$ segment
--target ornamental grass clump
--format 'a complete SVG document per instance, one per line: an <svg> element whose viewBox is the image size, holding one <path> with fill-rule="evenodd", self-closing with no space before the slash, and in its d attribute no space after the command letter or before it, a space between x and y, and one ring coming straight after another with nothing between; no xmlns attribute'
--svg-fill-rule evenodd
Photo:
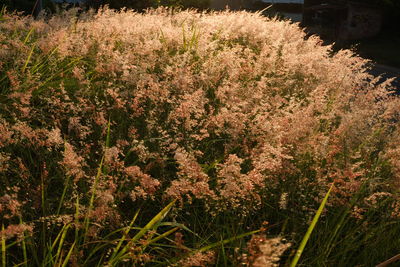
<svg viewBox="0 0 400 267"><path fill-rule="evenodd" d="M400 99L392 94L390 81L384 82L368 73L369 62L346 49L335 53L316 36L308 37L296 24L263 17L257 13L223 11L203 13L160 8L141 14L129 10L117 11L104 8L97 11L78 13L73 10L38 20L4 12L0 26L0 207L3 240L30 235L31 244L41 239L40 250L47 251L46 237L64 230L69 248L61 253L82 265L85 257L93 257L87 245L125 226L139 206L146 207L146 216L152 216L173 200L177 200L174 216L188 222L189 226L200 222L190 218L190 212L200 209L209 220L221 221L227 213L234 224L254 228L264 220L286 221L281 234L298 233L291 237L298 242L332 182L334 186L327 205L330 210L348 208L343 214L355 224L371 225L368 220L398 221L400 216L399 182L400 156L399 139ZM165 248L156 255L146 255L146 261L159 261L174 255ZM104 262L109 262L112 251L98 254ZM71 238L84 232L84 241ZM376 257L386 257L392 248ZM68 224L70 229L60 228L60 224ZM260 221L248 221L255 215ZM138 255L132 247L132 259ZM330 217L328 213L319 220ZM221 241L217 234L214 241Z"/></svg>

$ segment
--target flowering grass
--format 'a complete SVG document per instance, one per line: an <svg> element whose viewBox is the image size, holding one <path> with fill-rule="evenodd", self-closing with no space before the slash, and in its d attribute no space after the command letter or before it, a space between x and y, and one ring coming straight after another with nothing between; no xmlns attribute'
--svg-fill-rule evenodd
<svg viewBox="0 0 400 267"><path fill-rule="evenodd" d="M130 266L134 265L219 266L276 266L290 262L309 224L330 186L334 183L326 208L308 241L299 263L308 266L369 266L383 261L399 253L400 215L399 183L400 161L399 98L392 95L390 81L379 83L379 78L368 74L368 62L347 50L334 53L316 37L307 37L297 25L244 12L214 12L202 13L161 8L141 14L130 11L117 12L105 8L95 12L77 13L73 10L37 20L2 11L0 25L0 198L2 257L3 265L39 266Z"/></svg>

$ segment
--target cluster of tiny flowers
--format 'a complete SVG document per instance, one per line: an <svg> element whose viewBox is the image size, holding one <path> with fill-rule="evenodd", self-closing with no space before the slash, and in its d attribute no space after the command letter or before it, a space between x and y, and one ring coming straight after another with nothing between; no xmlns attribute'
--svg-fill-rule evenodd
<svg viewBox="0 0 400 267"><path fill-rule="evenodd" d="M248 251L248 255L246 254L242 257L242 261L245 266L258 267L270 267L279 266L279 261L282 255L292 244L286 242L280 237L271 238L267 238L263 235L253 235L247 246Z"/></svg>
<svg viewBox="0 0 400 267"><path fill-rule="evenodd" d="M175 266L180 266L184 267L197 266L201 267L212 266L215 264L215 253L212 251L209 251L205 252L198 252L179 261Z"/></svg>
<svg viewBox="0 0 400 267"><path fill-rule="evenodd" d="M31 235L33 231L33 227L31 225L23 224L12 224L3 230L0 230L0 237L6 239L8 239L16 237L19 239L23 239L26 234L27 236Z"/></svg>
<svg viewBox="0 0 400 267"><path fill-rule="evenodd" d="M230 210L241 210L244 214L262 208L265 199L274 199L265 193L269 187L285 193L286 188L277 188L294 177L297 189L277 196L276 206L283 210L290 209L290 199L299 199L308 213L321 200L329 184L335 183L329 205L343 206L370 179L368 194L363 205L354 209L354 215L360 217L363 211L384 197L397 199L400 180L400 98L390 93L391 84L369 74L367 61L346 50L333 53L330 46L322 46L319 37L308 37L296 24L264 17L257 13L176 11L162 8L140 13L128 10L116 11L105 8L99 10L79 13L72 10L41 20L12 15L0 23L0 126L0 213L5 219L5 226L12 225L16 216L39 217L43 215L42 194L46 194L48 212L56 214L74 214L74 207L87 212L98 224L118 223L127 201L178 199L182 207L199 199L213 215ZM395 201L390 207L393 215L398 214L399 204ZM19 192L11 194L6 190L7 186L20 188ZM312 200L301 192L312 192ZM93 236L100 230L93 227ZM63 203L57 210L62 195ZM65 184L66 190L58 190Z"/></svg>

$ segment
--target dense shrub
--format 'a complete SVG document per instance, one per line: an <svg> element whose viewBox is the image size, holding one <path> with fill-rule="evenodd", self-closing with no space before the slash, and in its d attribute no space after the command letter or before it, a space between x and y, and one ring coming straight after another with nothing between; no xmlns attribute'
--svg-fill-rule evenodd
<svg viewBox="0 0 400 267"><path fill-rule="evenodd" d="M148 207L146 214L151 215L163 205L177 198L181 210L199 209L204 211L204 216L223 218L222 214L235 214L233 223L246 221L250 215L258 214L260 221L281 222L287 215L290 221L288 230L300 235L331 183L336 183L329 204L331 210L351 204L349 212L355 223L365 217L398 223L400 204L398 192L400 164L399 99L390 95L390 82L378 83L379 79L368 74L368 62L345 50L335 54L316 37L305 38L305 34L297 25L244 12L199 13L166 9L151 10L144 14L127 11L117 12L102 8L98 13L91 12L75 15L72 11L42 20L6 14L0 26L0 211L8 239L29 229L34 236L40 236L40 225L44 221L49 225L73 221L77 206L81 214L87 214L92 222L88 239L94 240L104 232L123 226L139 205Z"/></svg>

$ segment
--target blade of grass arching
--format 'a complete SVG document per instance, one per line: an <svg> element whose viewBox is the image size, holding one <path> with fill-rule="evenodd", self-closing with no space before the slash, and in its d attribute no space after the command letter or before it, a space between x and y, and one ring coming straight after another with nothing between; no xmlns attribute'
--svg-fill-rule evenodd
<svg viewBox="0 0 400 267"><path fill-rule="evenodd" d="M83 232L84 238L84 242L82 243L85 243L88 229L90 222L90 215L92 208L93 210L94 201L96 193L96 189L101 175L102 173L103 163L104 159L104 155L103 155L100 162L95 180L93 185L92 192L89 204L88 210L85 216L84 225L84 234Z"/></svg>
<svg viewBox="0 0 400 267"><path fill-rule="evenodd" d="M110 261L112 261L116 255L122 245L122 244L125 240L131 229L133 225L133 224L136 220L140 211L139 209L135 214L129 225L125 230L122 237L120 238L118 243L116 247L114 249L113 253L110 258Z"/></svg>
<svg viewBox="0 0 400 267"><path fill-rule="evenodd" d="M238 235L227 239L216 242L206 246L202 247L198 249L193 250L183 256L176 258L171 259L169 263L173 264L174 263L178 262L181 259L197 253L200 252L205 252L219 246L222 246L229 243L243 238L247 236L250 236L259 232L261 231L259 230L255 230L250 232L249 232Z"/></svg>
<svg viewBox="0 0 400 267"><path fill-rule="evenodd" d="M60 213L60 211L62 207L65 197L69 183L70 179L71 178L67 175L63 190L56 213L56 215L57 217Z"/></svg>
<svg viewBox="0 0 400 267"><path fill-rule="evenodd" d="M222 251L221 255L223 260L224 266L225 267L229 266L228 265L227 262L227 258L224 245L223 243L221 246L221 253ZM222 240L222 235L221 237L221 242Z"/></svg>
<svg viewBox="0 0 400 267"><path fill-rule="evenodd" d="M375 266L378 267L385 267L391 264L392 263L393 263L400 260L400 254L399 254L395 256L394 256L391 258Z"/></svg>
<svg viewBox="0 0 400 267"><path fill-rule="evenodd" d="M7 267L6 264L6 240L4 232L4 224L2 224L2 228L1 241L2 259L2 267Z"/></svg>
<svg viewBox="0 0 400 267"><path fill-rule="evenodd" d="M62 267L66 267L72 254L74 248L76 243L74 242L71 247L61 266Z"/></svg>
<svg viewBox="0 0 400 267"><path fill-rule="evenodd" d="M43 254L43 256L41 260L41 265L44 266L54 266L57 264L54 261L54 257L53 252L50 247L50 243L47 248L45 249L47 249L45 254Z"/></svg>
<svg viewBox="0 0 400 267"><path fill-rule="evenodd" d="M158 225L161 226L168 226L177 227L191 233L192 234L198 236L196 237L200 237L200 236L191 230L183 224L174 222L162 222Z"/></svg>
<svg viewBox="0 0 400 267"><path fill-rule="evenodd" d="M84 243L86 242L86 238L89 225L90 221L90 218L89 218L91 210L93 209L94 201L96 193L97 187L100 177L103 172L103 170L104 154L101 159L100 165L99 165L96 177L93 185L92 192L87 213L85 217L84 224ZM108 148L110 140L110 120L109 120L107 128L107 133L105 145L107 149Z"/></svg>
<svg viewBox="0 0 400 267"><path fill-rule="evenodd" d="M265 11L273 7L273 4L270 5L263 9L256 12L257 13L261 14Z"/></svg>
<svg viewBox="0 0 400 267"><path fill-rule="evenodd" d="M23 260L24 260L22 263L22 265L26 266L25 267L29 266L27 265L28 261L27 256L27 252L25 240L25 236L22 241L21 247L22 247L23 256Z"/></svg>
<svg viewBox="0 0 400 267"><path fill-rule="evenodd" d="M68 223L66 226L62 228L61 233L62 231L61 239L60 239L54 261L57 262L58 262L60 258L60 254L63 246L64 245L64 241L67 233L70 226ZM52 247L56 246L55 245L55 243L54 243Z"/></svg>
<svg viewBox="0 0 400 267"><path fill-rule="evenodd" d="M335 246L336 241L339 237L338 233L346 223L348 220L349 222L349 216L350 212L353 207L357 202L362 193L362 191L367 187L366 183L363 183L360 189L357 194L353 196L348 206L344 208L338 223L336 224L334 229L329 239L326 243L326 249L324 255L325 259L326 258L331 254L331 252Z"/></svg>
<svg viewBox="0 0 400 267"><path fill-rule="evenodd" d="M105 147L108 148L110 147L110 121L111 119L109 118L107 127L107 131L106 140Z"/></svg>
<svg viewBox="0 0 400 267"><path fill-rule="evenodd" d="M167 205L164 209L155 216L152 219L149 223L132 238L131 242L135 242L139 240L144 234L150 230L159 222L163 220L173 206L175 204L176 200L173 200L172 202Z"/></svg>
<svg viewBox="0 0 400 267"><path fill-rule="evenodd" d="M0 78L0 84L6 79L9 77L5 74L1 77L3 78Z"/></svg>
<svg viewBox="0 0 400 267"><path fill-rule="evenodd" d="M290 265L290 267L295 267L297 264L311 235L319 219L326 204L328 198L333 187L333 183L325 196L318 209L306 233L301 242L299 247L296 252L295 256Z"/></svg>
<svg viewBox="0 0 400 267"><path fill-rule="evenodd" d="M84 224L83 243L87 243L86 242L87 233L90 222L90 212L92 211L96 194L97 186L99 182L101 174L103 173L103 165L105 156L103 155L100 162L96 176L94 182L92 190L91 198L90 198L88 210L85 217ZM107 133L105 145L106 145L106 149L108 147L110 140L110 120L109 120L107 128Z"/></svg>
<svg viewBox="0 0 400 267"><path fill-rule="evenodd" d="M336 242L339 237L338 232L339 234L340 229L342 229L349 219L349 215L351 208L350 208L352 205L351 206L344 209L342 213L338 222L338 224L337 222L333 231L332 231L329 239L324 246L326 246L326 249L323 256L326 259L331 253L331 252L335 246Z"/></svg>
<svg viewBox="0 0 400 267"><path fill-rule="evenodd" d="M34 74L42 70L42 69L47 67L48 69L48 64L47 64L52 55L57 51L58 47L54 47L50 52L50 53L43 57L42 57L43 59L37 63L31 66L30 71L31 74ZM42 72L42 74L46 74L46 72Z"/></svg>
<svg viewBox="0 0 400 267"><path fill-rule="evenodd" d="M42 265L42 261L40 260L39 259L38 255L39 257L38 245L37 247L36 243L32 242L32 238L30 237L28 237L27 240L27 249L29 249L30 253L29 255L32 257L32 261L36 264L31 266L40 266Z"/></svg>
<svg viewBox="0 0 400 267"><path fill-rule="evenodd" d="M154 216L150 222L146 224L146 226L141 229L120 251L114 258L113 261L109 261L109 266L113 266L115 262L122 258L129 248L133 244L146 234L149 230L154 229L157 224L158 223L163 220L170 210L174 204L175 204L176 200L174 200L170 203L161 211L155 216Z"/></svg>
<svg viewBox="0 0 400 267"><path fill-rule="evenodd" d="M62 207L62 203L63 204L66 193L69 183L70 178L67 174L66 179L63 190L60 201L59 202L59 203L56 214L58 216ZM65 144L66 140L64 140L64 154L66 149L66 148Z"/></svg>
<svg viewBox="0 0 400 267"><path fill-rule="evenodd" d="M28 259L27 256L27 252L25 238L25 233L23 233L23 237L21 241L21 247L22 249L24 262L22 264L25 266L27 266ZM19 221L21 225L23 222L21 217L19 217Z"/></svg>
<svg viewBox="0 0 400 267"><path fill-rule="evenodd" d="M102 237L102 239L100 240L92 241L85 243L85 246L94 245L98 244L97 245L97 246L93 248L91 248L90 253L89 255L93 256L93 253L97 253L95 252L99 250L98 246L104 248L105 246L109 246L111 247L107 250L109 251L107 258L110 258L109 255L115 246L119 241L120 240L119 238L113 239L110 238L111 234L107 234L106 236ZM112 232L113 234L124 231L125 229L126 228L122 228ZM140 230L143 228L133 227L132 228L132 229L139 230ZM130 239L127 240L130 241ZM88 255L87 259L89 257ZM87 262L86 260L85 263Z"/></svg>
<svg viewBox="0 0 400 267"><path fill-rule="evenodd" d="M145 248L150 245L164 238L165 238L173 233L179 229L181 228L178 227L176 227L154 238L147 242L145 246L143 247Z"/></svg>
<svg viewBox="0 0 400 267"><path fill-rule="evenodd" d="M46 199L45 184L43 175L41 175L41 203L42 213L43 217L46 217Z"/></svg>
<svg viewBox="0 0 400 267"><path fill-rule="evenodd" d="M78 228L79 222L79 214L80 216L79 207L79 196L77 192L76 193L75 210L74 218L75 228L75 243L77 243L79 248L79 226Z"/></svg>
<svg viewBox="0 0 400 267"><path fill-rule="evenodd" d="M111 232L107 234L103 237L103 240L109 240L116 234L120 232L124 232L126 229L126 227L125 227L118 229ZM130 231L135 230L140 230L143 228L139 227L133 227L133 225L130 229ZM96 241L99 242L107 242L105 241ZM91 243L95 243L94 241ZM114 244L116 243L115 241Z"/></svg>
<svg viewBox="0 0 400 267"><path fill-rule="evenodd" d="M96 261L97 261L98 256L97 252L104 249L105 247L109 246L114 245L116 241L114 243L112 239L111 241L104 241L104 243L96 246L96 247L90 249L90 253L85 257L85 261L83 262L82 266L92 266L88 264L92 258L92 257L96 257ZM85 243L88 244L90 243Z"/></svg>
<svg viewBox="0 0 400 267"><path fill-rule="evenodd" d="M261 231L260 230L257 230L253 231L241 234L237 236L220 241L217 242L203 247L196 250L191 253L203 252L207 251L213 248L227 244L236 240L242 239L243 238L257 233Z"/></svg>
<svg viewBox="0 0 400 267"><path fill-rule="evenodd" d="M18 264L14 264L13 267L18 267L23 265L27 266L27 261L23 261L25 262L22 262Z"/></svg>
<svg viewBox="0 0 400 267"><path fill-rule="evenodd" d="M34 94L38 94L42 92L42 88L43 90L47 84L53 80L58 76L65 72L71 71L82 58L83 57L79 57L79 58L74 59L70 62L65 65L64 68L58 71L45 80L38 88L34 90Z"/></svg>
<svg viewBox="0 0 400 267"><path fill-rule="evenodd" d="M44 259L45 264L50 263L48 264L54 265L54 258L52 254L54 250L55 247L62 236L64 232L64 229L69 225L64 225L61 230L60 230L58 234L53 242L53 244L51 244L45 258Z"/></svg>
<svg viewBox="0 0 400 267"><path fill-rule="evenodd" d="M200 33L197 32L196 27L193 27L193 32L190 43L190 49L196 49L197 51L198 47L198 42L200 34Z"/></svg>
<svg viewBox="0 0 400 267"><path fill-rule="evenodd" d="M22 69L22 73L25 72L25 71L27 67L27 65L28 65L33 53L35 46L34 44L31 49L27 59L26 60Z"/></svg>
<svg viewBox="0 0 400 267"><path fill-rule="evenodd" d="M103 262L104 256L104 254L102 255L101 256L98 260L98 262L96 266L97 267L103 267L104 266Z"/></svg>
<svg viewBox="0 0 400 267"><path fill-rule="evenodd" d="M26 44L28 40L34 29L32 28L31 28L28 33L23 42L23 44Z"/></svg>
<svg viewBox="0 0 400 267"><path fill-rule="evenodd" d="M0 21L5 21L6 19L4 16L6 12L6 5L2 5L2 8L0 10Z"/></svg>

